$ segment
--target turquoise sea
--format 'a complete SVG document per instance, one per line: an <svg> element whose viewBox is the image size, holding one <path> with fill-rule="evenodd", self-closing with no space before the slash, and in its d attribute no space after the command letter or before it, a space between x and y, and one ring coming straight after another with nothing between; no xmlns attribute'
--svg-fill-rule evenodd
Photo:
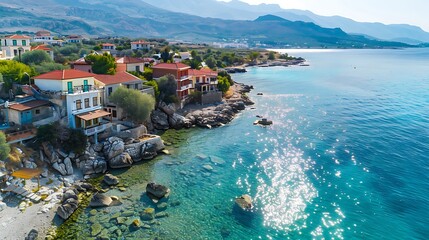
<svg viewBox="0 0 429 240"><path fill-rule="evenodd" d="M178 144L168 147L173 155L159 157L150 163L139 165L118 175L126 179L129 174L141 172L142 180L134 182L124 194L114 190L109 194L128 195L134 202L125 202L123 206L107 210L110 214L132 205L135 209L148 204L141 194L146 180L152 180L170 187L172 192L168 203L174 203L165 210L170 216L161 219L151 230L138 230L129 236L149 236L143 231L149 231L160 239L428 239L429 232L429 49L405 49L401 50L365 50L287 51L292 55L305 57L309 62L310 67L249 68L247 73L233 75L234 80L255 86L250 96L255 105L243 112L229 125L212 130L196 129L181 134L185 137ZM254 198L256 210L254 214L244 215L234 211L234 198L242 194L249 194ZM273 125L265 128L253 125L257 114L274 121ZM212 156L224 159L224 164L213 163L210 159L220 160ZM208 164L213 167L212 171L205 170L203 166ZM259 91L264 96L256 96Z"/></svg>

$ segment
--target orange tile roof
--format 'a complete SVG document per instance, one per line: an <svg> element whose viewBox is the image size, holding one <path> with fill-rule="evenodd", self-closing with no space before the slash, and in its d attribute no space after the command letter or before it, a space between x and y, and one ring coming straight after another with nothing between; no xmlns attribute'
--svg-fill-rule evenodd
<svg viewBox="0 0 429 240"><path fill-rule="evenodd" d="M141 81L141 79L129 73L125 72L118 72L114 75L105 75L99 74L95 76L95 79L99 81L106 85L116 84L129 82L140 81Z"/></svg>
<svg viewBox="0 0 429 240"><path fill-rule="evenodd" d="M107 43L103 43L102 46L115 46L115 44Z"/></svg>
<svg viewBox="0 0 429 240"><path fill-rule="evenodd" d="M46 45L37 45L39 46L31 47L32 52L34 50L52 51L53 50Z"/></svg>
<svg viewBox="0 0 429 240"><path fill-rule="evenodd" d="M23 35L19 35L16 34L12 35L5 37L7 39L31 39L30 37Z"/></svg>
<svg viewBox="0 0 429 240"><path fill-rule="evenodd" d="M189 69L188 75L189 74L191 76L205 76L203 75L212 76L217 76L218 74L217 72L210 69L207 69L205 68L203 69L198 70L194 69Z"/></svg>
<svg viewBox="0 0 429 240"><path fill-rule="evenodd" d="M108 112L103 110L96 110L94 111L88 112L77 115L77 117L78 117L86 121L102 117L109 116L111 113Z"/></svg>
<svg viewBox="0 0 429 240"><path fill-rule="evenodd" d="M51 104L50 103L49 101L43 100L33 100L31 101L26 102L22 103L12 104L8 107L11 109L19 111L24 111L47 105Z"/></svg>
<svg viewBox="0 0 429 240"><path fill-rule="evenodd" d="M181 63L160 63L152 67L154 69L168 69L177 70L186 69L190 69L191 67L185 64Z"/></svg>
<svg viewBox="0 0 429 240"><path fill-rule="evenodd" d="M145 59L129 57L130 56L124 56L126 57L121 57L116 59L116 63L126 63L124 64L133 63L144 63L146 62Z"/></svg>
<svg viewBox="0 0 429 240"><path fill-rule="evenodd" d="M95 76L95 74L83 71L72 69L68 69L64 70L57 70L50 72L34 77L34 79L40 79L59 80L74 79L78 78L93 77Z"/></svg>

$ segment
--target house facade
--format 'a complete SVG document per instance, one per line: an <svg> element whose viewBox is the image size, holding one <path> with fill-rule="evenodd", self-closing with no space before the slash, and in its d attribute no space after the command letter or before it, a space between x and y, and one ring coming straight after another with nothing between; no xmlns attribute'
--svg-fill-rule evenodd
<svg viewBox="0 0 429 240"><path fill-rule="evenodd" d="M79 35L70 35L66 37L65 40L68 43L82 43L83 39L83 37Z"/></svg>
<svg viewBox="0 0 429 240"><path fill-rule="evenodd" d="M30 42L31 42L31 38L27 36L14 34L10 36L4 37L0 39L0 44L2 52L2 59L12 59L15 57L19 57L21 53L22 54L26 52L31 51L31 47Z"/></svg>
<svg viewBox="0 0 429 240"><path fill-rule="evenodd" d="M124 57L116 58L117 70L117 72L126 71L133 72L131 71L139 72L143 72L145 67L146 66L150 65L149 59L148 61L147 59L135 58L126 56Z"/></svg>
<svg viewBox="0 0 429 240"><path fill-rule="evenodd" d="M33 42L50 45L57 45L61 46L63 42L64 41L60 40L54 39L54 37L49 31L45 30L41 30L41 31L36 32L34 36L33 37Z"/></svg>
<svg viewBox="0 0 429 240"><path fill-rule="evenodd" d="M191 92L193 88L192 80L189 75L189 70L191 67L182 63L161 63L152 67L153 69L153 78L157 79L158 78L165 76L169 74L173 75L175 77L177 84L177 95L180 100L186 99Z"/></svg>
<svg viewBox="0 0 429 240"><path fill-rule="evenodd" d="M112 114L112 120L122 120L125 116L122 110L109 100L110 95L117 89L122 86L130 89L134 89L139 91L143 94L144 93L154 96L154 90L152 87L143 85L143 81L139 78L133 75L123 71L124 72L118 72L114 75L103 75L99 74L95 76L95 82L96 86L104 90L101 99L104 106L104 110Z"/></svg>
<svg viewBox="0 0 429 240"><path fill-rule="evenodd" d="M190 77L192 80L193 85L195 89L196 90L204 93L207 92L213 92L218 91L218 90L217 86L218 82L217 78L218 74L217 72L210 69L204 69L198 70L194 69L190 69L189 72Z"/></svg>
<svg viewBox="0 0 429 240"><path fill-rule="evenodd" d="M7 104L8 118L9 124L12 123L22 126L29 125L38 126L51 123L59 119L55 112L51 102L44 100L37 100L32 97L27 95L26 96L20 95L22 96L16 96L16 101Z"/></svg>
<svg viewBox="0 0 429 240"><path fill-rule="evenodd" d="M103 110L101 102L101 90L96 87L95 82L94 74L82 71L71 69L66 70L57 70L34 77L35 84L40 90L52 92L56 92L61 95L64 101L67 114L68 123L69 127L74 128L83 129L86 135L93 135L103 131L107 128L111 126L110 120L105 120L105 119L110 119L110 113Z"/></svg>
<svg viewBox="0 0 429 240"><path fill-rule="evenodd" d="M153 47L154 49L154 45L142 40L137 41L131 42L131 49L134 50L148 50L148 51L152 49Z"/></svg>

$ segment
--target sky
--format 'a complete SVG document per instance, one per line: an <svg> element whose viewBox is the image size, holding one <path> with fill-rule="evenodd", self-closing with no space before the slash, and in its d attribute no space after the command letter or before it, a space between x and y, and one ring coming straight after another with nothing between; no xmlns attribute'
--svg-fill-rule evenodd
<svg viewBox="0 0 429 240"><path fill-rule="evenodd" d="M426 31L429 31L429 0L240 0L251 4L270 3L275 3L286 9L296 9L309 10L319 15L330 16L337 15L353 19L353 20L365 22L381 22L386 24L403 23L415 25L420 27Z"/></svg>

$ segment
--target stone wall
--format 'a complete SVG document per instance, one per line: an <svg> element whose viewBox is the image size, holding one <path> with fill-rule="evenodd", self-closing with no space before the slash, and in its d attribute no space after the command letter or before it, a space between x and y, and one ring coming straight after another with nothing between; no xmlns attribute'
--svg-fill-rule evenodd
<svg viewBox="0 0 429 240"><path fill-rule="evenodd" d="M203 105L208 104L210 104L222 102L222 92L218 91L219 92L208 92L202 95L201 98L201 102Z"/></svg>

